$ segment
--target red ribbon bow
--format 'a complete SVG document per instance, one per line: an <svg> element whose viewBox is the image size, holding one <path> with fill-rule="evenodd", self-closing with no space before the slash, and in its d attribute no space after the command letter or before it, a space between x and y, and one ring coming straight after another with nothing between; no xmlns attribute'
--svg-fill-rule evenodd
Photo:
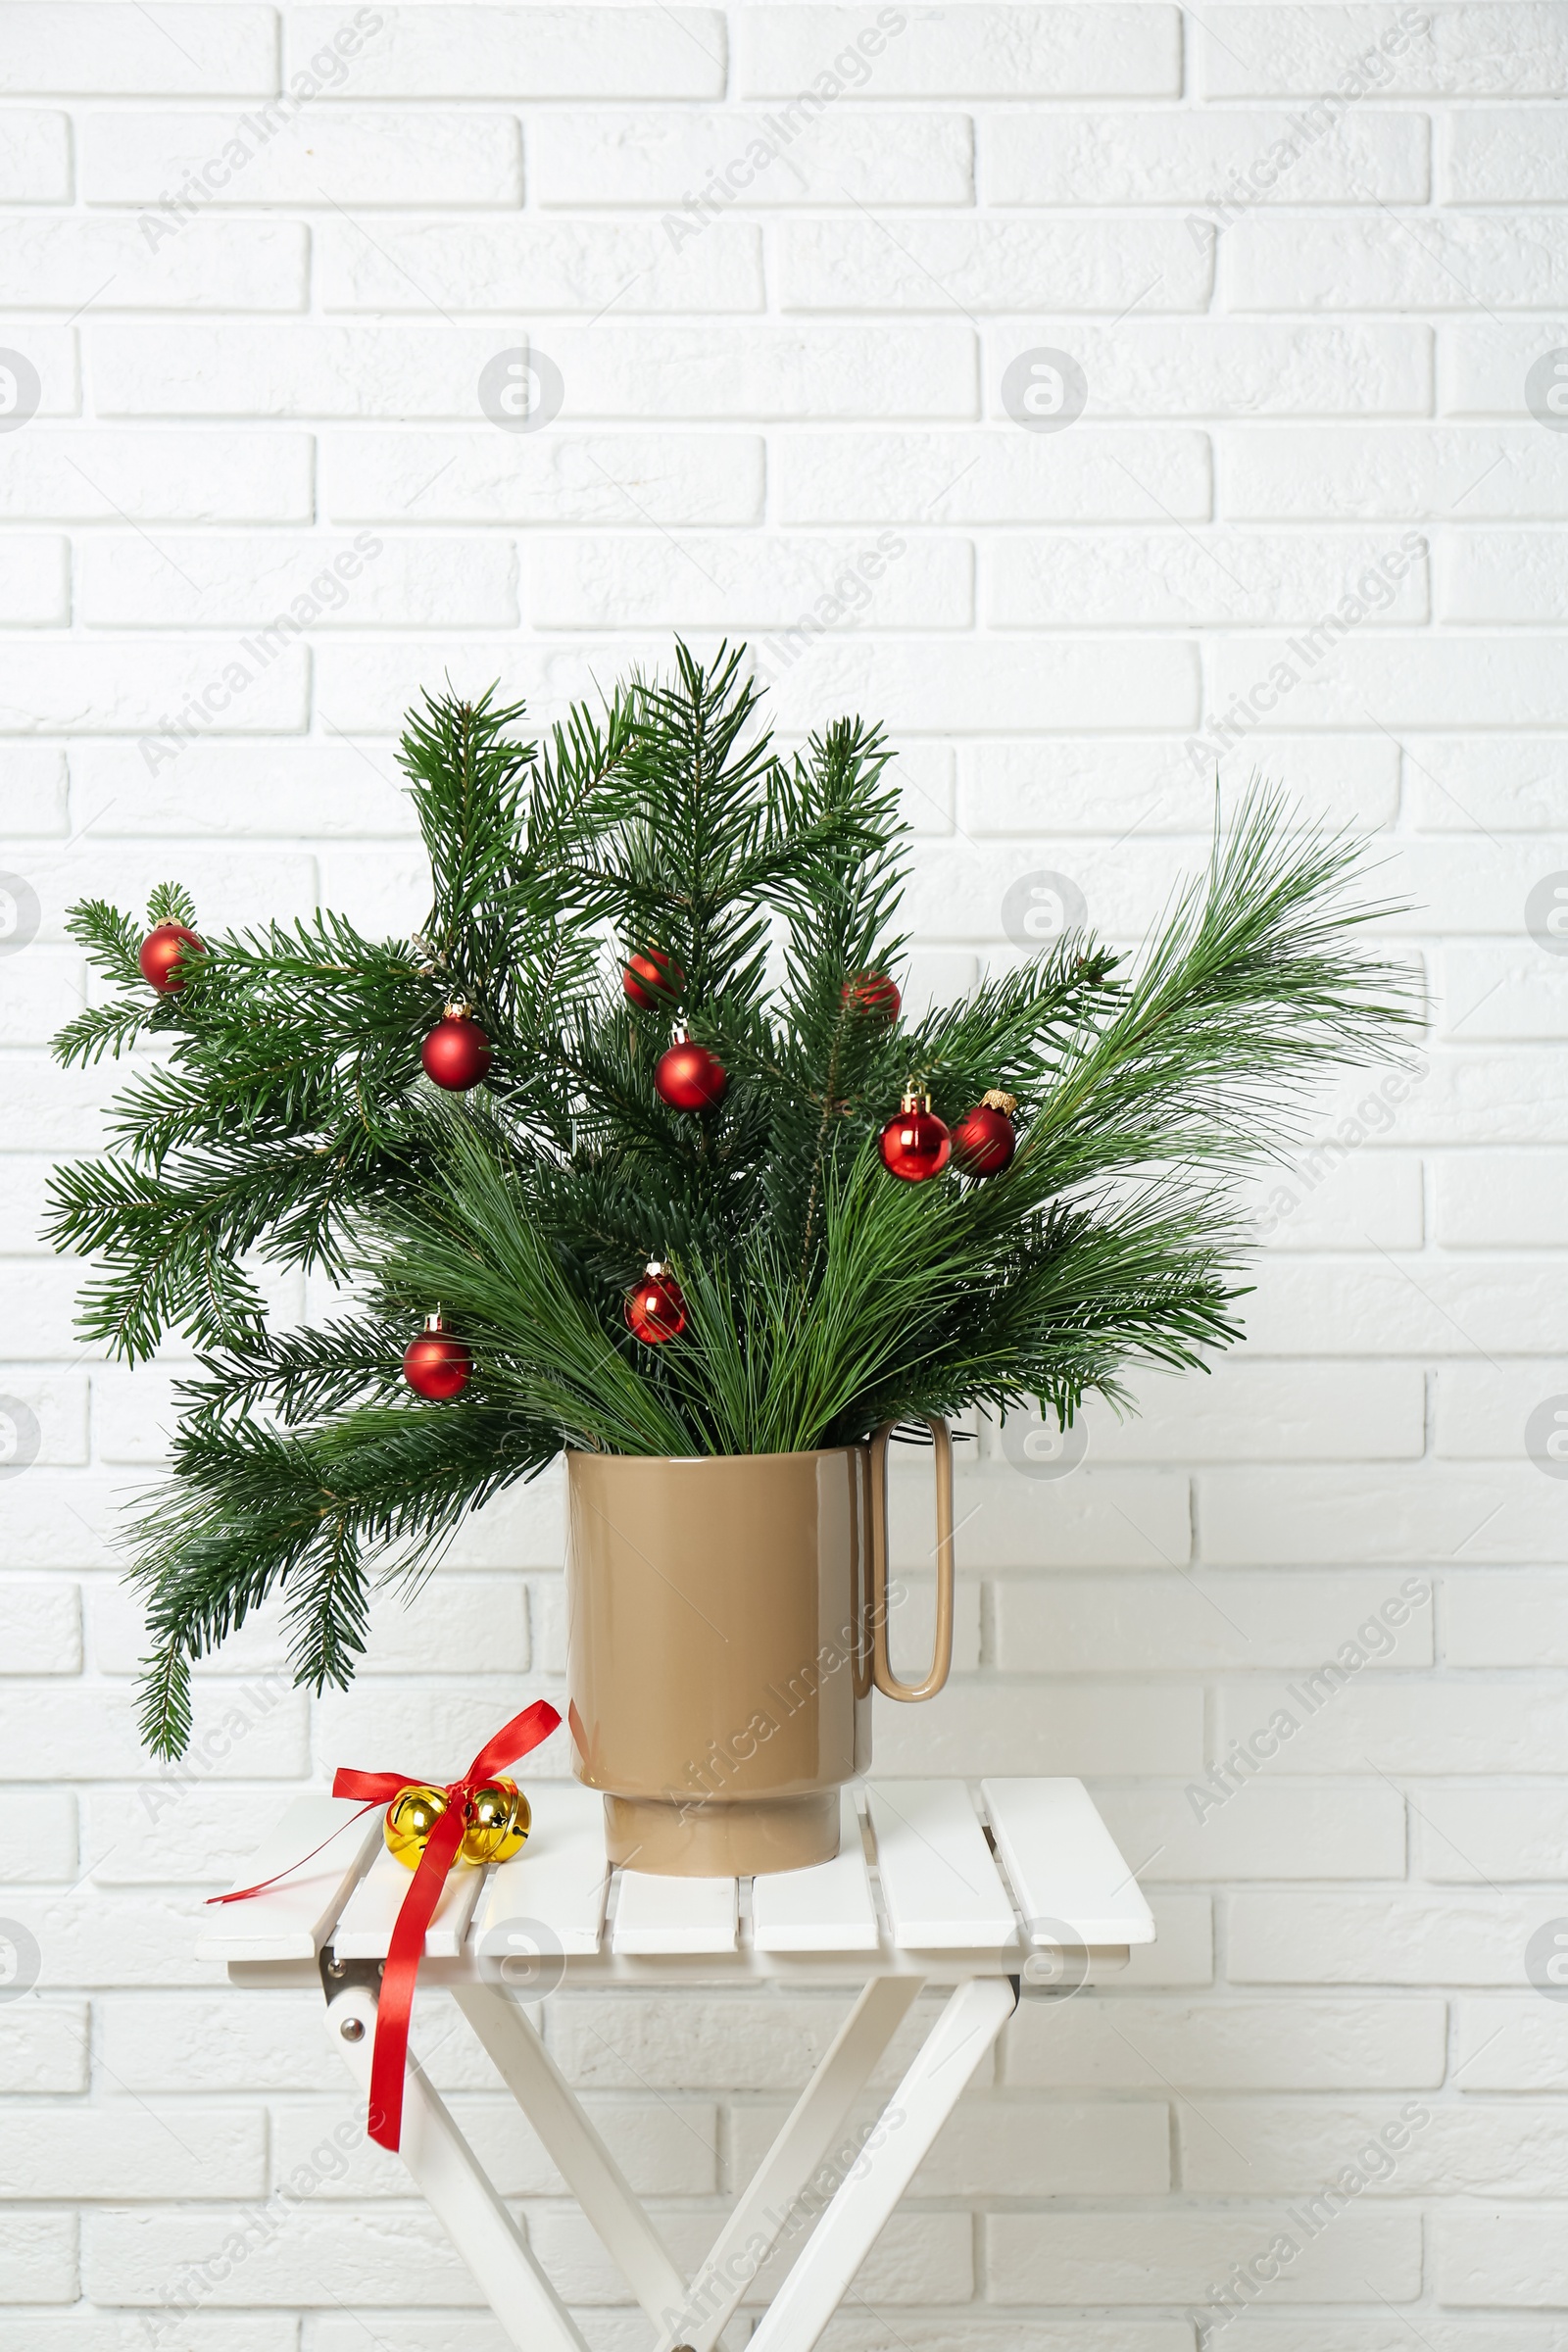
<svg viewBox="0 0 1568 2352"><path fill-rule="evenodd" d="M562 1721L555 1707L541 1699L511 1720L482 1747L464 1776L445 1787L447 1805L430 1834L395 1923L380 1985L372 2062L368 2128L371 2138L393 2153L399 2146L412 2003L426 1932L466 1831L467 1802L478 1788L538 1745ZM340 1768L333 1779L333 1796L366 1798L365 1811L396 1799L407 1787L425 1785L411 1776ZM245 1899L276 1882L272 1879L211 1900L224 1902Z"/></svg>

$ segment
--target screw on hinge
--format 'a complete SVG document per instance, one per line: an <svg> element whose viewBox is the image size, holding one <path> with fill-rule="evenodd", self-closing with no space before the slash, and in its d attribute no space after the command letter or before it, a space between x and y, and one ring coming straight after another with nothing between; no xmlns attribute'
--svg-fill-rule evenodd
<svg viewBox="0 0 1568 2352"><path fill-rule="evenodd" d="M366 2031L364 2022L356 2017L350 2017L343 2022L340 2028L341 2037L351 2042L358 2042L364 2038Z"/></svg>
<svg viewBox="0 0 1568 2352"><path fill-rule="evenodd" d="M325 1972L334 1979L341 1979L346 1973L346 1963L333 1954L324 1960Z"/></svg>

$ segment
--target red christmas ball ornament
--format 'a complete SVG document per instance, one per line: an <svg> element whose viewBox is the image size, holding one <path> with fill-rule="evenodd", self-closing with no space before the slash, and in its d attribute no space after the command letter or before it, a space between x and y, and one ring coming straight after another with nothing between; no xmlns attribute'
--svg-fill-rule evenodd
<svg viewBox="0 0 1568 2352"><path fill-rule="evenodd" d="M143 941L137 957L141 975L162 995L177 994L186 983L182 964L187 956L204 952L204 943L194 932L179 924L169 922L155 927Z"/></svg>
<svg viewBox="0 0 1568 2352"><path fill-rule="evenodd" d="M644 1277L627 1292L623 1305L624 1319L633 1336L645 1345L658 1346L677 1337L686 1325L685 1301L678 1284L662 1261L649 1260Z"/></svg>
<svg viewBox="0 0 1568 2352"><path fill-rule="evenodd" d="M715 1056L705 1048L685 1038L662 1054L655 1068L655 1088L662 1099L672 1107L694 1112L711 1109L721 1101L728 1084L727 1073Z"/></svg>
<svg viewBox="0 0 1568 2352"><path fill-rule="evenodd" d="M462 1393L471 1373L471 1355L466 1346L444 1329L439 1309L427 1318L423 1332L409 1345L403 1359L404 1378L416 1395L427 1400L451 1400Z"/></svg>
<svg viewBox="0 0 1568 2352"><path fill-rule="evenodd" d="M928 1096L912 1086L903 1097L899 1114L884 1127L880 1139L881 1156L890 1173L906 1182L922 1182L938 1174L947 1165L953 1144L947 1125L932 1112Z"/></svg>
<svg viewBox="0 0 1568 2352"><path fill-rule="evenodd" d="M878 971L867 971L858 975L843 985L842 998L854 1012L881 1019L891 1025L898 1020L902 1003L901 992L891 976Z"/></svg>
<svg viewBox="0 0 1568 2352"><path fill-rule="evenodd" d="M685 972L672 957L658 948L647 948L632 956L623 969L622 984L625 995L634 1005L646 1010L670 1007L677 1004L685 984Z"/></svg>
<svg viewBox="0 0 1568 2352"><path fill-rule="evenodd" d="M1016 1099L999 1090L989 1090L978 1104L954 1125L952 1135L955 1162L964 1174L977 1179L999 1174L1009 1164L1015 1152L1017 1139L1011 1115L1016 1108Z"/></svg>
<svg viewBox="0 0 1568 2352"><path fill-rule="evenodd" d="M448 1091L461 1092L470 1089L486 1075L493 1057L489 1040L467 1006L451 1004L441 1021L428 1034L421 1049L421 1066L432 1081Z"/></svg>

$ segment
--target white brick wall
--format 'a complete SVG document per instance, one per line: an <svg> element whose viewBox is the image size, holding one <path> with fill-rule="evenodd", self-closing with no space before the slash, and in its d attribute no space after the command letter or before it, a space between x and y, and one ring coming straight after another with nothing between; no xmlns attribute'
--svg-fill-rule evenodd
<svg viewBox="0 0 1568 2352"><path fill-rule="evenodd" d="M0 2352L137 2352L176 2280L356 2112L305 1999L232 1996L189 1957L214 1853L342 1759L454 1763L524 1694L560 1688L560 1493L553 1481L494 1505L413 1611L384 1606L359 1686L316 1704L285 1689L271 1614L203 1675L190 1770L151 1775L133 1737L137 1613L115 1580L116 1514L162 1454L174 1358L134 1378L84 1353L37 1226L50 1157L93 1149L112 1073L58 1074L44 1048L86 985L63 907L181 875L217 924L342 904L366 923L406 924L418 869L390 754L404 704L441 674L525 693L541 716L670 640L748 634L790 735L850 705L891 726L916 834L914 989L958 990L1002 944L1001 895L1031 867L1068 873L1109 935L1133 937L1203 846L1215 758L1234 786L1257 763L1318 814L1383 829L1389 889L1419 901L1389 932L1430 982L1434 1026L1418 1079L1341 1086L1300 1162L1258 1183L1266 1244L1244 1349L1204 1381L1146 1383L1141 1420L1091 1410L1087 1464L1059 1486L1021 1480L991 1444L964 1471L959 1673L931 1710L879 1725L882 1769L1083 1773L1152 1895L1161 1940L1106 1991L1021 2014L825 2340L844 2352L1199 2352L1192 2310L1413 2101L1426 2117L1397 2160L1210 2340L1259 2352L1563 2352L1568 2342L1568 2011L1530 1984L1526 1942L1568 1915L1566 1489L1529 1457L1526 1422L1568 1388L1568 964L1529 934L1526 899L1568 865L1568 434L1537 420L1525 378L1568 340L1568 5L902 6L251 6L248 0L10 0L0 34L0 365L36 378L36 412L0 437L0 868L37 894L38 937L0 956L0 1389L36 1416L38 1460L0 1484L0 1773L8 1776L0 1912L41 1949L37 1989L0 2002ZM553 2003L548 2031L679 2250L694 2251L840 2015L831 2000ZM177 2352L501 2352L466 2278L386 2164L360 2143L208 2304L159 2339ZM596 2352L638 2352L648 2336L469 2036L432 2004L416 2035L565 2285ZM138 747L302 595L317 617L176 760ZM521 437L486 421L478 372L526 338L562 370L560 416ZM1049 435L1012 422L1004 372L1042 348L1073 357L1089 387L1083 416ZM1300 1720L1251 1771L1213 1775L1283 1709ZM1342 1687L1308 1707L1302 1682L1361 1639ZM900 1545L919 1557L924 1503L900 1489ZM1348 596L1359 616L1334 643L1311 632Z"/></svg>

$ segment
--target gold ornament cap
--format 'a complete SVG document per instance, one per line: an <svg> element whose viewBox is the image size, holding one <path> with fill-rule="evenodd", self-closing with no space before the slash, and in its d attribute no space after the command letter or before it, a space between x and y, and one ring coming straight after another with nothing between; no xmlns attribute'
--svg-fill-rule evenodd
<svg viewBox="0 0 1568 2352"><path fill-rule="evenodd" d="M1017 1102L1016 1098L1003 1090L993 1089L987 1091L982 1098L982 1106L998 1110L1009 1116L1016 1110Z"/></svg>
<svg viewBox="0 0 1568 2352"><path fill-rule="evenodd" d="M922 1082L910 1079L907 1083L901 1102L902 1113L929 1112L931 1108L931 1099Z"/></svg>

